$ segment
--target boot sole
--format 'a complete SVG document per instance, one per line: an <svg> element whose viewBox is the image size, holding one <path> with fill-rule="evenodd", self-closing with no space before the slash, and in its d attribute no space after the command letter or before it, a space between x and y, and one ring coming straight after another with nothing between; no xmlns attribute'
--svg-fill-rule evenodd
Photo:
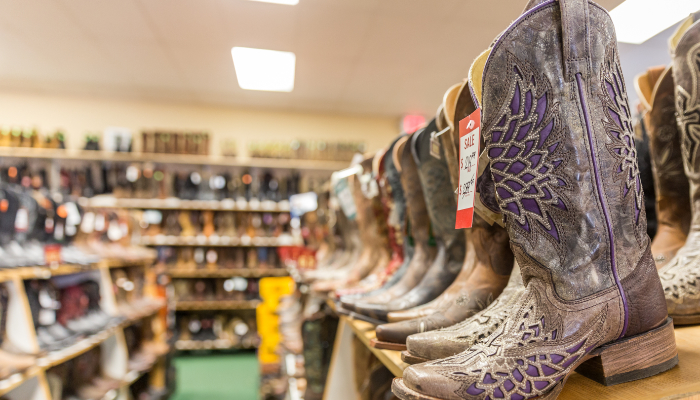
<svg viewBox="0 0 700 400"><path fill-rule="evenodd" d="M585 361L575 369L577 373L604 385L609 386L645 378L667 371L678 364L678 355L675 340L673 320L667 317L666 323L650 331L605 345L593 350L590 354L591 358Z"/></svg>
<svg viewBox="0 0 700 400"><path fill-rule="evenodd" d="M417 364L427 362L432 360L413 355L408 350L406 351L402 351L401 356L402 361L408 364Z"/></svg>
<svg viewBox="0 0 700 400"><path fill-rule="evenodd" d="M693 325L700 324L700 314L692 314L690 315L669 315L673 320L674 325Z"/></svg>
<svg viewBox="0 0 700 400"><path fill-rule="evenodd" d="M343 315L356 320L360 320L375 325L379 325L384 324L387 322L376 319L351 311L349 311L341 307L337 306L335 310L337 314Z"/></svg>
<svg viewBox="0 0 700 400"><path fill-rule="evenodd" d="M605 345L593 350L584 362L575 368L576 372L605 386L609 386L650 377L673 368L678 362L678 358L672 319L667 317L666 322L659 327L641 334ZM414 391L405 385L402 378L395 378L392 384L392 392L402 400L444 400ZM568 378L569 374L547 394L536 398L543 400L555 399L563 388L565 382Z"/></svg>
<svg viewBox="0 0 700 400"><path fill-rule="evenodd" d="M406 344L388 342L382 341L376 339L372 339L370 342L370 346L374 348L384 350L403 351L407 350Z"/></svg>

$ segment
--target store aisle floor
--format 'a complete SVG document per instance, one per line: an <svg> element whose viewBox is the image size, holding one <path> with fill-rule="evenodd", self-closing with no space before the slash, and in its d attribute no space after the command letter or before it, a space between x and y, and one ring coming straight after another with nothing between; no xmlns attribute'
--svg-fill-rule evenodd
<svg viewBox="0 0 700 400"><path fill-rule="evenodd" d="M177 369L177 389L170 400L257 400L260 379L258 363L256 354L247 352L228 355L182 356L174 358L174 362Z"/></svg>

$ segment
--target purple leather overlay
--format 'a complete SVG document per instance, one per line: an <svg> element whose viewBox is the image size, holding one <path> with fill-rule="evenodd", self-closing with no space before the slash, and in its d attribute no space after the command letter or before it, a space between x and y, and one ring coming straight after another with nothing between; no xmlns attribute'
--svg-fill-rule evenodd
<svg viewBox="0 0 700 400"><path fill-rule="evenodd" d="M598 198L602 208L608 233L610 254L611 267L615 281L621 296L624 308L624 323L622 331L618 338L622 338L626 333L628 326L629 312L627 300L620 280L617 272L615 255L614 236L612 228L611 218L602 191L602 184L596 156L597 152L594 146L592 134L592 130L588 108L584 93L581 73L576 73L576 79L579 95L579 99L583 111L586 128L588 142L589 144Z"/></svg>

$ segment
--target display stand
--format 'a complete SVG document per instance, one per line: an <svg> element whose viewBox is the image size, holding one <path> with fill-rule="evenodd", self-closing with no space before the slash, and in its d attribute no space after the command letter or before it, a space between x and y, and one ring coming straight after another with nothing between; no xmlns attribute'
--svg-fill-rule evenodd
<svg viewBox="0 0 700 400"><path fill-rule="evenodd" d="M72 359L100 345L102 357L101 362L103 372L106 377L122 381L121 388L109 392L104 399L130 400L129 386L145 373L152 372L151 383L156 390L164 390L164 382L155 382L153 377L165 374L166 364L158 361L148 369L141 371L128 371L129 356L124 336L123 329L141 320L148 320L155 333L154 339L164 343L166 339L159 314L167 304L163 300L143 309L138 315L134 315L118 324L81 340L63 349L42 354L37 359L36 364L23 372L15 374L0 381L0 397L12 400L51 400L46 374L47 369ZM53 267L32 267L2 270L0 276L0 282L5 282L9 292L7 333L6 338L19 350L33 354L39 354L39 347L34 324L31 315L23 280L28 279L47 279L53 276L90 272L94 271L99 274L101 291L101 306L106 313L116 316L117 304L113 294L110 268L126 267L143 268L150 267L153 263L153 259L123 261L105 260L88 267L69 266L65 265ZM163 371L156 370L163 367Z"/></svg>
<svg viewBox="0 0 700 400"><path fill-rule="evenodd" d="M570 377L557 400L585 400L596 399L627 400L632 399L639 400L666 399L664 400L695 399L700 398L700 346L700 326L675 328L679 360L679 364L671 370L650 378L607 387L574 372ZM355 388L352 355L352 335L356 335L395 376L401 377L408 364L402 362L399 351L379 350L369 346L369 341L375 337L374 325L344 316L340 316L340 321L323 400L332 400L357 399L357 393Z"/></svg>

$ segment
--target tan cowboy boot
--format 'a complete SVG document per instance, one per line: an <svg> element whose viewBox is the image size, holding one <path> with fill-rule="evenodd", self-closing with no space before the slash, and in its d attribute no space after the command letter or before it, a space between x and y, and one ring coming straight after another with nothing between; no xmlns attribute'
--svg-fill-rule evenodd
<svg viewBox="0 0 700 400"><path fill-rule="evenodd" d="M688 180L683 169L680 135L676 121L674 86L672 67L654 67L636 77L635 86L645 111L644 116L644 123L650 139L650 152L656 196L657 233L652 241L651 250L656 262L657 268L661 268L673 258L678 250L685 244L689 229L691 216Z"/></svg>
<svg viewBox="0 0 700 400"><path fill-rule="evenodd" d="M690 185L690 197L692 204L692 216L688 237L684 245L672 260L659 271L665 292L668 312L676 324L695 324L700 323L700 244L700 156L698 149L700 142L700 97L700 67L697 62L700 57L700 20L700 13L691 16L681 25L670 41L673 62L672 66L673 80L675 84L676 114L681 137L681 145L685 172Z"/></svg>

